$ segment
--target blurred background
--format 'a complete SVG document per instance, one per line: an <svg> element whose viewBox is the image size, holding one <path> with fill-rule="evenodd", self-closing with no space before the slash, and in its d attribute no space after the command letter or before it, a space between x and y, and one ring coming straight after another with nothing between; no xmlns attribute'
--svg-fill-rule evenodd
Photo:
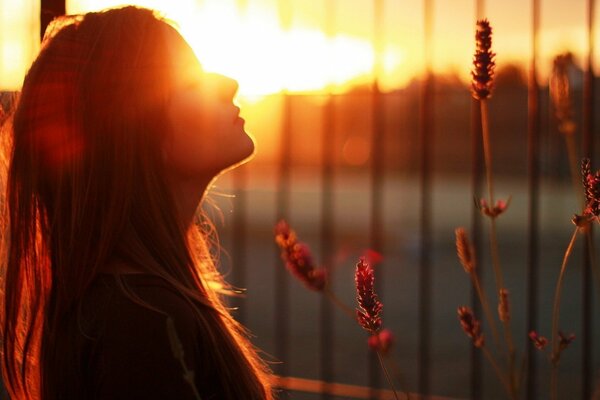
<svg viewBox="0 0 600 400"><path fill-rule="evenodd" d="M555 56L569 52L571 61L567 67L576 125L574 137L578 157L598 155L598 106L595 99L598 32L594 0L416 1L377 0L150 0L127 2L156 9L175 22L207 70L227 74L240 82L238 100L248 130L256 138L257 154L250 163L217 179L206 208L218 227L222 249L221 270L233 285L246 289L244 297L230 300L236 317L248 327L278 375L306 379L303 389L282 391L282 399L322 399L367 398L329 395L323 382L386 388L363 329L319 295L288 276L274 243L273 226L284 217L314 252L316 263L329 267L332 289L348 306L355 308L354 268L359 256L373 250L383 258L376 266L376 288L384 304L383 323L396 336L392 354L402 390L439 397L500 399L506 398L491 369L461 330L455 309L474 302L470 281L455 257L454 228L466 226L475 242L485 288L492 294L494 285L489 257L487 223L475 208L473 199L486 194L477 105L469 94L476 18L488 17L493 27L493 51L497 52L495 90L489 105L493 164L498 198L512 198L509 209L498 220L500 254L511 299L512 330L519 353L528 357L522 398L548 398L549 364L546 355L533 349L527 335L532 328L549 337L554 288L565 249L572 231L571 216L581 210L570 176L565 137L557 130L548 85ZM560 398L600 398L600 352L598 306L599 274L593 275L582 246L577 244L568 268L562 302L561 328L577 337L562 357L560 367ZM80 13L125 4L107 0L0 0L0 90L6 94L18 91L28 67L38 51L43 21L62 13Z"/></svg>

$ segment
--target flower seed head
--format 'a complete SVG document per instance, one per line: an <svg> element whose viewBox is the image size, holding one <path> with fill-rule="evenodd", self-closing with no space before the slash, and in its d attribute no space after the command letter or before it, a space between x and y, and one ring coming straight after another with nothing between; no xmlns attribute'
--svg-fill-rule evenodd
<svg viewBox="0 0 600 400"><path fill-rule="evenodd" d="M382 321L380 315L383 305L379 300L374 290L374 272L371 266L362 257L356 265L355 280L357 295L357 300L359 307L356 311L359 324L366 330L372 334L376 334L381 327Z"/></svg>
<svg viewBox="0 0 600 400"><path fill-rule="evenodd" d="M581 171L584 189L585 192L586 206L583 214L597 219L600 215L600 171L598 171L594 174L592 173L590 160L587 158L583 158L581 166Z"/></svg>
<svg viewBox="0 0 600 400"><path fill-rule="evenodd" d="M539 351L543 350L548 343L548 339L544 337L539 335L536 331L531 331L529 334L530 339L531 339L535 346Z"/></svg>
<svg viewBox="0 0 600 400"><path fill-rule="evenodd" d="M500 321L505 322L510 321L510 306L508 296L509 293L507 289L501 288L499 293L499 297L498 312Z"/></svg>
<svg viewBox="0 0 600 400"><path fill-rule="evenodd" d="M466 335L472 338L474 346L478 348L482 347L484 344L484 339L483 335L481 331L481 326L479 321L475 317L472 311L469 307L459 307L457 311L458 311L458 317L462 328Z"/></svg>
<svg viewBox="0 0 600 400"><path fill-rule="evenodd" d="M387 354L390 350L392 346L394 341L394 337L391 331L387 329L383 329L378 333L369 337L368 342L369 347L374 351L378 351L383 354Z"/></svg>
<svg viewBox="0 0 600 400"><path fill-rule="evenodd" d="M574 340L576 335L572 334L566 335L562 332L559 331L559 352L561 352L567 348Z"/></svg>
<svg viewBox="0 0 600 400"><path fill-rule="evenodd" d="M316 291L322 291L326 285L327 279L327 274L325 268L316 268L313 259L310 249L307 244L298 241L296 234L284 220L278 222L275 228L275 240L281 250L281 256L288 270L309 289Z"/></svg>
<svg viewBox="0 0 600 400"><path fill-rule="evenodd" d="M572 135L575 131L575 123L573 118L574 114L573 109L570 92L570 85L568 73L568 69L572 64L572 53L560 54L554 59L552 75L550 81L550 94L554 106L555 116L557 120L559 132L566 135Z"/></svg>
<svg viewBox="0 0 600 400"><path fill-rule="evenodd" d="M475 262L474 250L467 236L465 229L460 227L455 230L456 240L456 247L457 253L459 260L465 271L469 274L474 272L476 263Z"/></svg>
<svg viewBox="0 0 600 400"><path fill-rule="evenodd" d="M472 80L472 93L474 98L478 100L484 100L490 97L493 86L493 81L495 64L494 59L496 54L491 51L492 39L492 29L487 19L477 20L477 28L475 37L476 41L476 48L473 61Z"/></svg>
<svg viewBox="0 0 600 400"><path fill-rule="evenodd" d="M510 195L507 200L497 200L495 205L493 207L489 206L486 200L482 198L478 205L476 202L476 205L483 214L491 218L495 218L505 212L510 204L511 198Z"/></svg>

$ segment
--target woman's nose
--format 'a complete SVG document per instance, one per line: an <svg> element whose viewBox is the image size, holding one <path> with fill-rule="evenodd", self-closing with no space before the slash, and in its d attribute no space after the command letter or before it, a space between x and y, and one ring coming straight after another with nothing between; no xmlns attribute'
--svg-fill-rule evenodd
<svg viewBox="0 0 600 400"><path fill-rule="evenodd" d="M232 101L238 90L239 86L237 81L233 79L223 75L216 73L207 73L206 79L209 83L214 89L217 96L221 99L227 101Z"/></svg>

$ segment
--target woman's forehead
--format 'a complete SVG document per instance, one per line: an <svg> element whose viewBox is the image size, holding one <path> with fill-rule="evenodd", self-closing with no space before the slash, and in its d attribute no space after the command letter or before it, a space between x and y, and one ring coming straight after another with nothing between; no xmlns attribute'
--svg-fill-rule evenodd
<svg viewBox="0 0 600 400"><path fill-rule="evenodd" d="M183 78L190 78L202 73L203 72L202 67L198 59L193 50L178 32L173 29L168 32L166 40L165 40L167 49L168 63L176 77Z"/></svg>

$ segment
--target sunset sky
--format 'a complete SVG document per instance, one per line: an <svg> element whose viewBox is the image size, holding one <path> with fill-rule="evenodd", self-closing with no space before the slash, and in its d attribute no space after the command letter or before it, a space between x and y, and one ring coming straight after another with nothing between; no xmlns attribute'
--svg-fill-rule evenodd
<svg viewBox="0 0 600 400"><path fill-rule="evenodd" d="M327 36L327 0L137 0L128 2L158 9L177 22L182 33L195 49L205 69L230 75L239 81L242 95L268 94L282 91L342 91L354 84L370 82L377 58L381 62L380 79L384 91L401 87L423 71L425 61L423 1L384 0L380 53L375 52L373 0L345 0L329 1L333 8L332 37ZM434 2L432 63L435 72L453 72L467 81L474 44L475 0L446 0ZM39 0L0 0L0 90L18 88L26 69L37 52ZM584 62L587 43L585 31L586 11L585 0L541 0L540 72L543 80L555 54L569 50L575 53L577 62ZM527 62L531 53L531 4L521 0L486 1L485 14L494 26L494 46L498 65ZM67 0L67 12L78 13L124 4L117 0ZM596 28L596 43L600 43ZM287 24L284 15L290 18Z"/></svg>

